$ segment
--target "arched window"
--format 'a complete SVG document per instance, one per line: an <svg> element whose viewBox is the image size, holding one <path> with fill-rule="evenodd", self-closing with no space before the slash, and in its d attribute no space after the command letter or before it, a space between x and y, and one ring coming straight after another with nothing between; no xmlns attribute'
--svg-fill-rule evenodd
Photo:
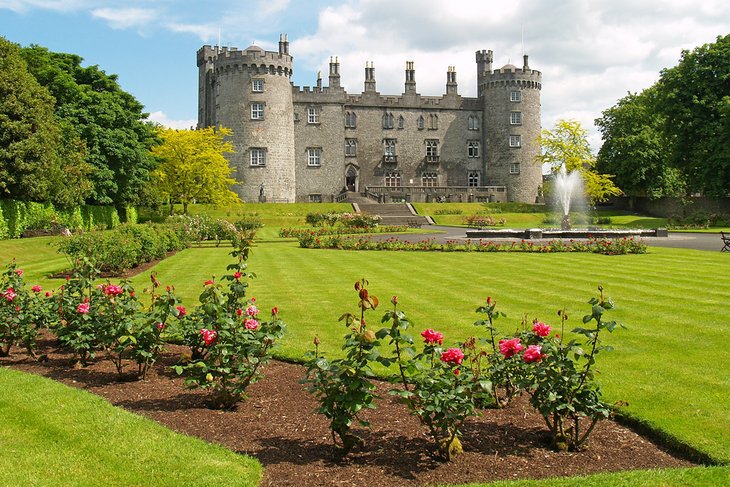
<svg viewBox="0 0 730 487"><path fill-rule="evenodd" d="M404 129L405 120L403 116L401 114L398 119L398 129Z"/></svg>
<svg viewBox="0 0 730 487"><path fill-rule="evenodd" d="M417 127L420 131L421 130L425 128L425 120L423 116L421 114L417 120Z"/></svg>
<svg viewBox="0 0 730 487"><path fill-rule="evenodd" d="M388 112L384 114L382 119L383 123L383 128L386 129L392 129L394 125L394 118L392 113Z"/></svg>
<svg viewBox="0 0 730 487"><path fill-rule="evenodd" d="M357 122L357 117L355 113L356 112L346 112L345 115L345 127L348 128L356 128Z"/></svg>

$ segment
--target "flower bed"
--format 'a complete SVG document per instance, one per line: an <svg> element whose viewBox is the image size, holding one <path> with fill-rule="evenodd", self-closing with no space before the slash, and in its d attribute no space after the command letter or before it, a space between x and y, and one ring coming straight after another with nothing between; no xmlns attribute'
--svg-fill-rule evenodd
<svg viewBox="0 0 730 487"><path fill-rule="evenodd" d="M284 238L288 237L301 238L308 235L316 236L316 237L328 235L343 235L373 233L393 233L406 231L408 227L404 226L386 225L387 226L365 227L329 227L307 228L282 228L279 233L279 236Z"/></svg>
<svg viewBox="0 0 730 487"><path fill-rule="evenodd" d="M498 242L482 240L468 240L462 241L450 240L443 243L438 243L433 239L425 239L419 242L411 242L400 240L394 237L383 240L374 240L368 237L319 236L312 234L307 234L299 237L299 244L303 248L351 250L379 250L465 252L520 252L543 253L566 252L589 252L607 255L637 254L646 253L647 245L641 240L630 237L617 239L595 238L584 240L553 240L543 243L537 243L525 240L518 242Z"/></svg>

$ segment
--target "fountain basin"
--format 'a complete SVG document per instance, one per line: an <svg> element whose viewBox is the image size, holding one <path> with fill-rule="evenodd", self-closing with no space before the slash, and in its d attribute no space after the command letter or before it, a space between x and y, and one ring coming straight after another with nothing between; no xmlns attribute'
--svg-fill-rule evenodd
<svg viewBox="0 0 730 487"><path fill-rule="evenodd" d="M648 229L606 229L594 228L563 230L559 229L546 229L535 228L531 229L475 229L466 231L466 237L472 239L494 239L499 238L530 239L570 239L603 238L644 237L668 237L668 232L666 228Z"/></svg>

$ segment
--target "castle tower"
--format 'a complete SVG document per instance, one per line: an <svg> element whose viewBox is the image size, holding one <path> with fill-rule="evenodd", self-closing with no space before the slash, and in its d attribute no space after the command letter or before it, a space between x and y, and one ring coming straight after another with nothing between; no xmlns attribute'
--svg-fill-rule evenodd
<svg viewBox="0 0 730 487"><path fill-rule="evenodd" d="M295 198L294 131L294 117L291 82L293 57L289 54L288 37L280 36L278 52L267 51L257 46L253 45L244 50L204 46L197 52L197 62L199 70L199 127L222 126L233 130L232 142L235 152L228 157L238 184L236 190L243 201L255 201L272 200L293 202Z"/></svg>
<svg viewBox="0 0 730 487"><path fill-rule="evenodd" d="M540 103L541 73L529 68L527 55L525 55L522 69L508 63L500 69L492 71L493 51L478 51L476 55L479 99L483 109L483 139L485 162L484 174L488 185L506 185L508 200L534 203L543 180L541 165L537 160L540 150L537 140L541 130L541 107Z"/></svg>

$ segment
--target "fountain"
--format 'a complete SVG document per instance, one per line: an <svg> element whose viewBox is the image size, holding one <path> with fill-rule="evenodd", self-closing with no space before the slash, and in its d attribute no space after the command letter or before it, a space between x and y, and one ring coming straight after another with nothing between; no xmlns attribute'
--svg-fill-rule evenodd
<svg viewBox="0 0 730 487"><path fill-rule="evenodd" d="M582 179L578 171L573 171L568 173L564 163L562 164L555 178L555 196L562 211L561 230L571 230L572 227L569 214L572 200L575 192L575 197L582 197Z"/></svg>

